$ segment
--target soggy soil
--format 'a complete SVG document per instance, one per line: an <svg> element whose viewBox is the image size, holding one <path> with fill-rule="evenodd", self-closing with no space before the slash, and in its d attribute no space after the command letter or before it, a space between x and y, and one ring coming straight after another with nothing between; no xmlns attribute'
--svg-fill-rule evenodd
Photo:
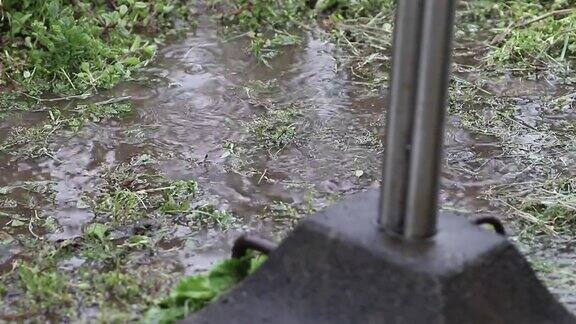
<svg viewBox="0 0 576 324"><path fill-rule="evenodd" d="M24 221L35 217L35 210L54 217L56 229L20 227L12 228L0 217L0 232L55 242L77 238L96 217L93 210L81 203L84 196L93 196L101 184L103 174L111 167L146 154L154 159L155 172L170 180L196 180L206 200L233 213L235 221L225 230L215 227L195 229L167 219L154 223L152 227L163 233L154 253L141 256L143 263L164 270L166 286L181 275L202 271L229 254L231 242L238 233L247 231L278 240L304 215L320 209L350 194L379 185L384 121L387 101L387 91L369 89L337 65L338 50L318 30L307 33L301 46L286 49L266 67L247 55L243 40L223 41L215 22L201 19L195 31L163 48L154 64L140 74L141 79L125 83L93 100L130 96L136 112L130 117L86 126L77 133L61 132L50 143L54 158L23 159L7 154L0 155L0 187L24 186L29 183L50 182L50 190L37 192L25 189L11 191L7 196L19 202L34 200L34 205L21 203L4 211L21 215ZM572 270L576 262L573 242L561 235L554 239L542 235L524 239L519 235L521 227L513 221L504 205L492 200L487 192L496 185L533 180L540 175L525 168L536 163L529 157L512 157L500 139L472 129L456 111L451 111L447 121L446 156L441 196L442 208L456 210L468 215L496 215L506 220L514 241L536 264L548 264L537 268L553 290L570 309L576 310L576 282ZM483 89L493 96L513 98L513 104L522 111L520 123L573 122L575 116L572 110L552 114L544 109L546 98L556 98L572 92L571 88L545 81L532 81L510 76L488 80L472 71L459 71L459 78L474 83L481 78ZM291 141L279 147L266 146L246 130L259 118L286 107L294 108L293 123L296 133ZM0 123L0 135L6 135L14 125L34 125L48 117L42 111L12 114ZM22 248L13 242L0 247L0 268L5 273L10 271ZM555 148L538 146L539 139L518 137L518 141L530 141L534 154L549 154ZM573 157L565 156L564 163L550 166L574 175ZM82 266L83 259L74 257L60 264L64 272ZM95 316L95 309L87 309L85 317ZM482 107L485 114L498 107Z"/></svg>

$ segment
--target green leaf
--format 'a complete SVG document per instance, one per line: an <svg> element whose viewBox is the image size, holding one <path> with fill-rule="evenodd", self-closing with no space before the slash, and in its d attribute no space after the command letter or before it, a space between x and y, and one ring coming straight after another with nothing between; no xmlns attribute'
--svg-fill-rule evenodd
<svg viewBox="0 0 576 324"><path fill-rule="evenodd" d="M181 281L171 295L174 299L182 302L189 299L194 300L210 300L216 296L216 292L211 288L209 280L204 276L193 276Z"/></svg>
<svg viewBox="0 0 576 324"><path fill-rule="evenodd" d="M251 259L250 260L250 267L248 271L248 274L251 274L259 268L260 268L268 258L264 255L258 255Z"/></svg>
<svg viewBox="0 0 576 324"><path fill-rule="evenodd" d="M131 237L130 238L127 243L126 246L133 247L141 247L145 246L150 245L150 238L146 236L139 235L135 235Z"/></svg>
<svg viewBox="0 0 576 324"><path fill-rule="evenodd" d="M220 295L231 289L235 285L253 271L265 261L267 257L261 256L254 257L249 255L240 259L233 259L225 260L214 266L208 274L203 274L192 276L182 279L168 297L149 310L146 314L145 319L145 323L172 323L183 318L191 312L200 309Z"/></svg>
<svg viewBox="0 0 576 324"><path fill-rule="evenodd" d="M123 60L123 63L129 66L135 66L139 64L140 64L140 60L136 57L132 56L133 57L129 57Z"/></svg>
<svg viewBox="0 0 576 324"><path fill-rule="evenodd" d="M210 286L216 291L225 291L229 289L246 275L247 269L245 260L233 259L229 259L231 260L226 260L221 263L212 270L209 275Z"/></svg>
<svg viewBox="0 0 576 324"><path fill-rule="evenodd" d="M121 5L117 8L117 9L120 14L120 15L124 16L128 11L128 7L124 4L123 4Z"/></svg>
<svg viewBox="0 0 576 324"><path fill-rule="evenodd" d="M141 43L141 39L138 35L135 37L130 49L131 52L134 52L139 49Z"/></svg>
<svg viewBox="0 0 576 324"><path fill-rule="evenodd" d="M85 233L86 236L96 238L101 241L105 241L107 237L107 234L108 228L106 225L98 223L94 223L92 224L91 224L86 228Z"/></svg>
<svg viewBox="0 0 576 324"><path fill-rule="evenodd" d="M155 54L156 50L156 46L154 45L149 45L145 47L142 50L146 58L152 58Z"/></svg>
<svg viewBox="0 0 576 324"><path fill-rule="evenodd" d="M139 2L135 2L133 6L136 9L144 9L148 7L148 4L147 3L138 1Z"/></svg>

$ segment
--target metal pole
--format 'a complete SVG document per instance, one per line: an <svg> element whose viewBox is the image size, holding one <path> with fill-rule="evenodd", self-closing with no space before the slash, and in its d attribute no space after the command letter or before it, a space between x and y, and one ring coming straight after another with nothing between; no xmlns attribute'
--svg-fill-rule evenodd
<svg viewBox="0 0 576 324"><path fill-rule="evenodd" d="M414 239L425 238L434 235L436 231L437 215L436 216L444 127L444 116L449 78L449 68L455 5L456 0L430 0L425 2L421 54L419 68L417 97L416 101L414 129L412 141L413 152L410 160L408 193L406 209L406 220L405 237Z"/></svg>
<svg viewBox="0 0 576 324"><path fill-rule="evenodd" d="M393 56L391 93L389 114L387 120L386 153L384 165L380 206L380 226L389 231L399 234L404 233L404 223L409 159L412 128L414 120L414 111L421 38L422 26L421 27L423 0L400 0L397 5L393 44Z"/></svg>

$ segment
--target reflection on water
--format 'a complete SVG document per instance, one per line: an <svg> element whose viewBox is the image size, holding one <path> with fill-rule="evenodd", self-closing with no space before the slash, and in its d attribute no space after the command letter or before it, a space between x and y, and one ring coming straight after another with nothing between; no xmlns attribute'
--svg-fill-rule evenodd
<svg viewBox="0 0 576 324"><path fill-rule="evenodd" d="M121 122L112 121L86 127L77 134L59 134L52 146L55 150L54 159L18 160L11 156L0 156L0 186L14 185L27 181L49 180L55 183L54 204L46 201L43 208L54 215L64 232L52 235L51 240L78 236L93 216L87 209L78 205L81 195L93 192L105 167L109 165L127 161L134 156L146 153L158 158L161 172L171 179L197 179L201 186L218 198L218 203L230 209L243 220L244 226L226 233L212 230L196 234L180 226L173 229L165 253L167 260L177 258L183 271L189 273L206 268L215 260L228 254L230 240L241 230L253 230L269 237L277 229L256 216L263 213L264 207L276 201L303 202L310 187L314 188L318 196L351 193L377 184L380 174L380 156L382 149L374 141L382 138L383 115L387 101L384 88L379 94L367 93L353 82L345 71L336 69L332 45L311 35L305 38L302 47L289 49L271 62L272 68L256 63L245 51L242 41L223 42L217 35L217 28L206 19L194 33L161 50L154 65L146 69L143 75L158 82L127 82L105 95L110 96L131 96L136 108L136 115ZM279 103L302 102L306 104L305 118L313 123L307 140L301 145L284 149L275 159L265 156L255 161L253 167L259 175L266 173L266 178L227 172L222 157L224 143L240 137L242 122L250 120L258 111L246 97L244 86L252 80L269 81L275 79L279 87L269 98ZM506 164L498 159L501 152L495 139L470 133L462 129L454 117L447 122L446 151L447 160L443 176L442 203L447 207L467 212L494 213L490 203L477 198L483 187L497 181L510 170ZM2 123L0 133L5 134L13 124L36 124L39 114L17 114L13 120ZM0 251L0 262L7 262L5 251ZM362 171L362 177L355 176L357 169Z"/></svg>

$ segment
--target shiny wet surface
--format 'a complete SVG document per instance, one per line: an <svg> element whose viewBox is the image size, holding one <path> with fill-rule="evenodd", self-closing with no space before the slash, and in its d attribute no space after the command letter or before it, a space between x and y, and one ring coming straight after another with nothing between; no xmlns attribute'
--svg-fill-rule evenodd
<svg viewBox="0 0 576 324"><path fill-rule="evenodd" d="M53 199L37 199L43 210L54 217L62 228L60 232L47 234L48 240L59 240L81 236L84 227L95 218L91 211L80 204L81 197L93 193L106 166L128 161L135 156L147 154L158 160L158 170L169 179L195 179L219 207L232 211L240 221L228 232L211 229L196 232L182 225L171 229L158 262L172 264L180 273L193 273L228 255L231 241L239 232L248 231L279 239L291 226L267 218L269 206L279 201L304 206L312 196L313 209L320 209L345 195L378 185L382 147L386 90L368 90L336 62L336 48L318 32L307 34L301 46L287 49L267 67L255 61L245 50L246 44L238 40L225 42L214 22L203 20L196 31L168 45L159 51L157 61L142 72L142 80L124 83L101 97L130 96L137 113L121 121L110 121L85 127L78 133L60 133L50 145L55 150L54 158L24 160L8 155L0 155L0 186L14 186L30 181L52 181L55 192ZM481 198L484 189L507 178L503 176L514 171L509 158L503 157L499 140L465 129L457 116L450 115L447 122L446 157L441 198L443 208L460 211L468 215L488 214L500 216L505 213L499 205ZM303 117L297 121L302 126L298 141L274 154L255 155L240 172L232 171L224 150L227 143L250 146L255 143L245 142L244 125L267 110L259 102L268 100L276 105L299 103ZM526 120L539 117L538 95L565 91L547 83L505 78L487 85L488 90L502 96L527 97L525 107L535 107L535 117L526 108ZM567 241L558 240L541 246L529 247L528 252L544 259L560 260L569 266L575 264L574 247ZM0 135L5 135L13 125L33 125L47 116L37 113L21 113L11 117L0 124ZM274 83L270 91L257 95L249 91L253 81ZM6 269L19 247L12 246L7 250L0 250L0 261ZM574 289L556 290L570 307L575 308ZM33 217L31 209L19 208L19 212L26 217ZM574 120L574 113L559 118ZM465 75L466 79L473 80L475 75Z"/></svg>

